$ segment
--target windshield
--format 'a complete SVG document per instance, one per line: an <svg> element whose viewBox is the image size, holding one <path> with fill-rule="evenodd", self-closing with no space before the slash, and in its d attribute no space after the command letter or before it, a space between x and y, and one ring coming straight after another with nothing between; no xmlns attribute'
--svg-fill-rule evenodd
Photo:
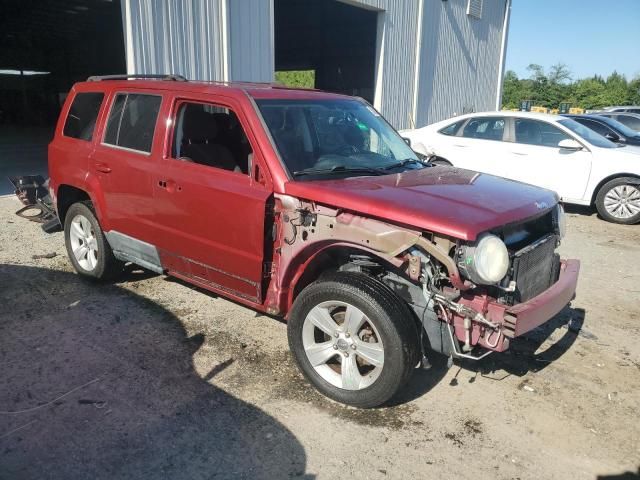
<svg viewBox="0 0 640 480"><path fill-rule="evenodd" d="M424 167L411 149L389 124L370 106L360 101L347 99L297 100L270 100L255 100L282 158L292 176L299 179L334 174L346 176L397 173L394 169L412 169Z"/></svg>
<svg viewBox="0 0 640 480"><path fill-rule="evenodd" d="M626 137L640 137L640 133L637 132L620 122L611 118L607 117L601 117L602 121L603 121Z"/></svg>
<svg viewBox="0 0 640 480"><path fill-rule="evenodd" d="M566 127L579 136L593 145L602 148L617 148L618 145L610 141L603 136L575 121L571 119L564 119L557 122Z"/></svg>

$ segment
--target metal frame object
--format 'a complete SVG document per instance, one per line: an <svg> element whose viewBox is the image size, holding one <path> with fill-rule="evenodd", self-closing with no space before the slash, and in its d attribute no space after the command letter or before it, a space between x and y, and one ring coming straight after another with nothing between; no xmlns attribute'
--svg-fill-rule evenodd
<svg viewBox="0 0 640 480"><path fill-rule="evenodd" d="M61 226L47 188L47 182L42 176L36 175L35 176L27 175L28 176L8 177L15 189L15 193L18 198L25 206L15 212L19 217L42 224L42 229L49 233L56 231L61 228Z"/></svg>

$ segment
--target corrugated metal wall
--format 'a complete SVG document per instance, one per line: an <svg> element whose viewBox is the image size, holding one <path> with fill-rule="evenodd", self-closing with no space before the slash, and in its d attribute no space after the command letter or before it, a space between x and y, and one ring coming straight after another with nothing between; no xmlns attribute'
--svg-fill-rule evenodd
<svg viewBox="0 0 640 480"><path fill-rule="evenodd" d="M482 19L466 15L467 0L345 0L349 3L378 11L378 64L376 78L375 104L389 121L399 129L422 126L467 111L491 110L495 107L501 67L502 28L507 0L483 0ZM162 72L180 73L192 79L272 81L274 68L273 33L274 29L273 0L122 0L129 72L153 73Z"/></svg>
<svg viewBox="0 0 640 480"><path fill-rule="evenodd" d="M481 20L466 14L467 0L449 0L445 2L426 2L423 20L423 35L420 66L420 88L418 94L417 123L419 127L454 115L474 111L495 110L502 60L501 53L503 26L506 4L506 0L484 0Z"/></svg>
<svg viewBox="0 0 640 480"><path fill-rule="evenodd" d="M185 1L163 0L122 0L122 6L126 44L127 66L128 73L173 73L183 75L190 79L225 80L229 78L228 38L227 29L227 0L199 0Z"/></svg>
<svg viewBox="0 0 640 480"><path fill-rule="evenodd" d="M274 40L273 33L274 17L273 0L229 0L229 20L231 80L241 81L271 82L274 78Z"/></svg>

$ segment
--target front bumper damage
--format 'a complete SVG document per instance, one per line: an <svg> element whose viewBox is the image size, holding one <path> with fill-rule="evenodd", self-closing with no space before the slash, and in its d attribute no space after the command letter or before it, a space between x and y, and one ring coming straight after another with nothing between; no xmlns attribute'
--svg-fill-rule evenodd
<svg viewBox="0 0 640 480"><path fill-rule="evenodd" d="M570 259L561 261L559 278L552 286L537 296L525 302L513 306L505 305L486 295L476 295L464 293L456 304L464 306L456 310L436 299L435 304L441 307L439 313L444 316L443 320L447 323L452 341L454 336L463 345L459 346L453 341L454 356L476 359L491 351L500 352L507 350L512 339L522 335L549 321L565 307L575 296L580 266L579 260ZM472 355L468 353L476 349L481 346L482 355Z"/></svg>

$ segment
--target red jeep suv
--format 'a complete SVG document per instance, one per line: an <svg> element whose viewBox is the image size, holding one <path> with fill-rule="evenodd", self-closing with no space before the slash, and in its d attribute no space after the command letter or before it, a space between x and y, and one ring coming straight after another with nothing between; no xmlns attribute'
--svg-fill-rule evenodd
<svg viewBox="0 0 640 480"><path fill-rule="evenodd" d="M290 89L274 85L192 82L179 77L96 76L74 86L65 103L49 150L50 192L63 232L70 260L79 274L104 281L119 272L127 261L158 273L171 275L270 315L286 318L290 348L303 374L320 392L334 400L359 407L372 407L387 403L406 382L428 350L473 360L508 348L512 339L548 321L574 298L579 266L577 260L561 260L556 250L564 233L564 213L554 192L492 176L423 162L378 112L362 99L310 90Z"/></svg>

